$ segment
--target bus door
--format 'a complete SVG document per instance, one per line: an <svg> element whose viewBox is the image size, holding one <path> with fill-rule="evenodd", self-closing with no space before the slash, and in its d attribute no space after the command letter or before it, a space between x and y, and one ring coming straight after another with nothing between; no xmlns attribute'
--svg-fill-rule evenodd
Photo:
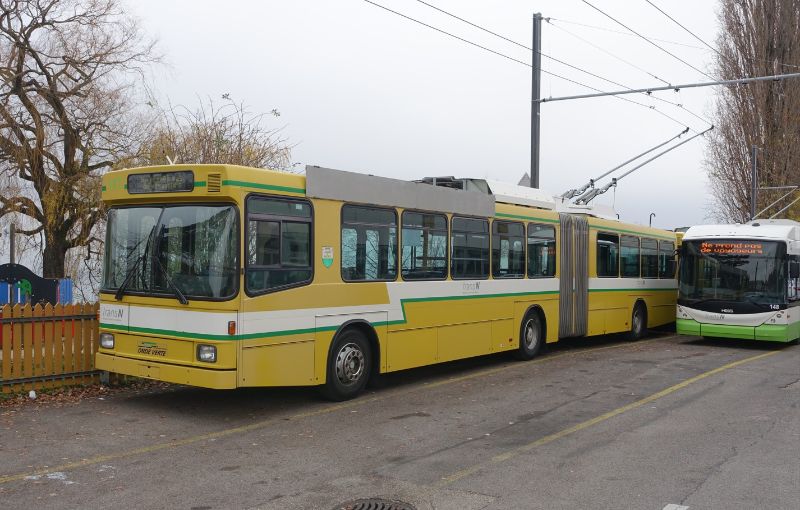
<svg viewBox="0 0 800 510"><path fill-rule="evenodd" d="M588 219L584 216L565 214L560 214L560 257L559 338L576 337L587 335L588 314Z"/></svg>

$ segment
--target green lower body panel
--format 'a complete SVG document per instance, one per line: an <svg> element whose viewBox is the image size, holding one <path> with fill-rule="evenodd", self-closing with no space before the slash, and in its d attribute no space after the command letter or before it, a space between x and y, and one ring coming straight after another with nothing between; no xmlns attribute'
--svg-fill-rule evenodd
<svg viewBox="0 0 800 510"><path fill-rule="evenodd" d="M688 319L676 319L676 329L677 333L681 335L694 336L701 336L700 327L700 323L696 321Z"/></svg>
<svg viewBox="0 0 800 510"><path fill-rule="evenodd" d="M703 324L690 319L677 319L676 324L677 333L683 335L746 339L779 342L790 342L800 338L800 322L788 325L762 325L758 327L715 324Z"/></svg>
<svg viewBox="0 0 800 510"><path fill-rule="evenodd" d="M800 322L788 325L762 325L755 328L755 339L760 340L782 342L790 342L800 338Z"/></svg>

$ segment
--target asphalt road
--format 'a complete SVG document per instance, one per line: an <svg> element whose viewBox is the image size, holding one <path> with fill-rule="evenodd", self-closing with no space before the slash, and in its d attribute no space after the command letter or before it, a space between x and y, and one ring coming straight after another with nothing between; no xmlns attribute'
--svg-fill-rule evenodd
<svg viewBox="0 0 800 510"><path fill-rule="evenodd" d="M250 389L224 392L181 387L138 394L123 393L62 406L27 406L0 414L0 509L42 508L331 509L346 501L374 497L404 501L420 509L798 509L800 487L800 346L781 346L733 341L711 341L660 334L635 344L612 338L562 342L533 362L515 362L504 356L492 356L384 376L380 385L354 401L338 404L321 401L312 389Z"/></svg>

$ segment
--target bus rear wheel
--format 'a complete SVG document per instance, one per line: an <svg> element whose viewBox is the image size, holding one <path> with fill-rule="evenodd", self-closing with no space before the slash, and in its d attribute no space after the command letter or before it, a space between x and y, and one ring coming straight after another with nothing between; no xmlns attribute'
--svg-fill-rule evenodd
<svg viewBox="0 0 800 510"><path fill-rule="evenodd" d="M523 320L521 325L519 347L514 353L515 358L522 360L529 360L534 358L539 352L544 342L543 334L543 330L539 314L535 311L529 311Z"/></svg>
<svg viewBox="0 0 800 510"><path fill-rule="evenodd" d="M327 367L326 382L322 389L322 395L331 400L340 401L351 399L362 392L368 381L372 364L372 357L369 343L363 334L356 329L347 329L339 334L334 341L333 347L330 351Z"/></svg>
<svg viewBox="0 0 800 510"><path fill-rule="evenodd" d="M647 313L646 306L641 302L637 302L633 310L631 320L631 329L626 336L629 341L637 341L645 336L647 329Z"/></svg>

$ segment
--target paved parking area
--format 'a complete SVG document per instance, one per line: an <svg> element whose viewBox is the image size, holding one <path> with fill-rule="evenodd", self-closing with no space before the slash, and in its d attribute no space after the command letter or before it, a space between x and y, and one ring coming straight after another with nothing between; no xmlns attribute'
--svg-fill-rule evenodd
<svg viewBox="0 0 800 510"><path fill-rule="evenodd" d="M380 385L354 401L336 404L320 400L312 389L252 389L217 391L180 387L87 400L62 406L34 405L0 413L0 508L183 508L196 510L229 508L328 509L357 498L379 497L407 502L419 509L575 509L797 509L800 487L800 347L686 338L663 333L634 344L611 338L561 342L533 362L515 362L504 356L491 356L384 376Z"/></svg>

